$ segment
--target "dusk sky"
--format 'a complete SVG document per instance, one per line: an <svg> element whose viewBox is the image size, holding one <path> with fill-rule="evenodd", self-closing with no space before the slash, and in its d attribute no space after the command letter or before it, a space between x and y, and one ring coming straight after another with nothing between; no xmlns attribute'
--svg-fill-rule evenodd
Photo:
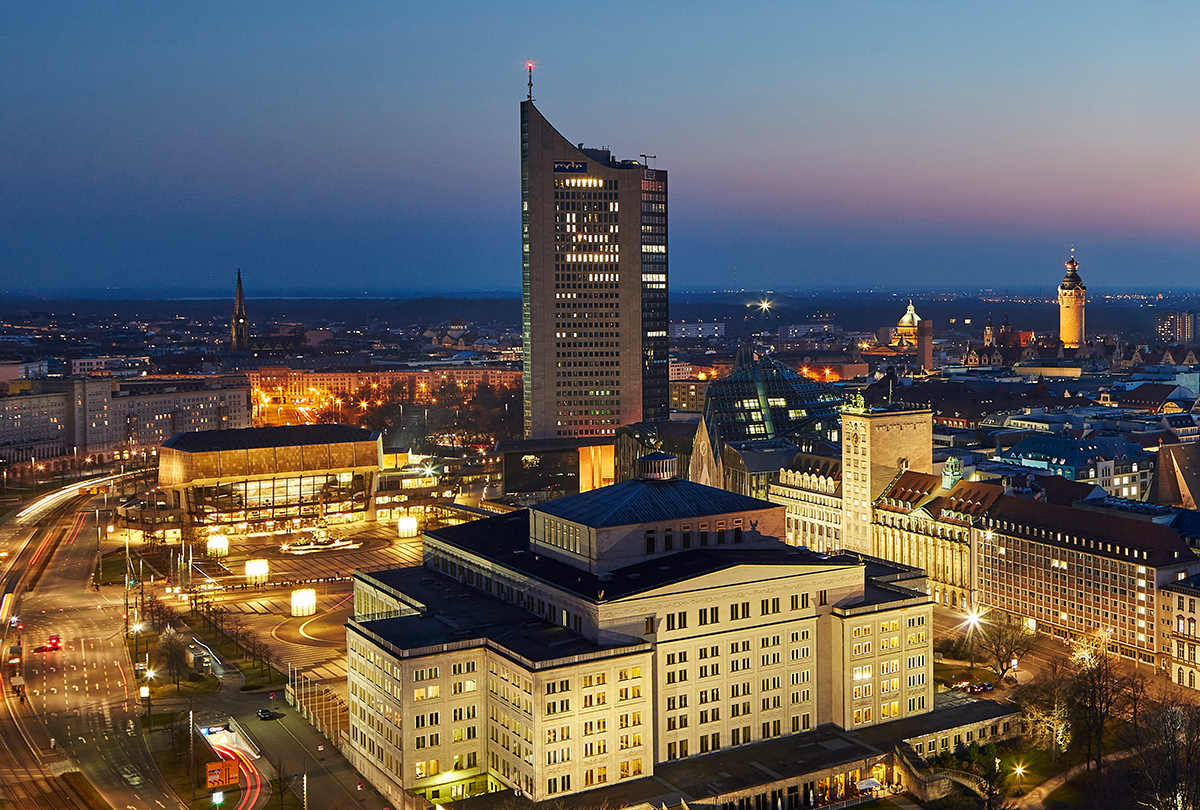
<svg viewBox="0 0 1200 810"><path fill-rule="evenodd" d="M913 289L1054 287L1073 243L1090 290L1200 288L1200 8L1195 4L804 2L765 4L681 2L576 4L528 1L517 3L5 3L0 12L0 292L70 293L79 289L230 291L239 266L251 297L304 292L371 293L519 290L519 101L526 96L524 62L536 60L534 95L539 108L569 141L610 147L619 158L650 154L671 174L671 289L679 291L737 287L784 289Z"/></svg>

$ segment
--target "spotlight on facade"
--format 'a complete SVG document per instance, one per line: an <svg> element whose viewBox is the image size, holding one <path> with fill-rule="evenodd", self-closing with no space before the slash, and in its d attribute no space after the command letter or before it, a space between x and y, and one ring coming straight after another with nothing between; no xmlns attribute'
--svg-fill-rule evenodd
<svg viewBox="0 0 1200 810"><path fill-rule="evenodd" d="M210 557L219 558L227 557L229 553L229 541L227 537L220 535L213 535L208 538L206 542L206 548L207 552Z"/></svg>
<svg viewBox="0 0 1200 810"><path fill-rule="evenodd" d="M316 593L315 589L307 588L293 590L291 594L291 615L295 617L313 616L316 611Z"/></svg>
<svg viewBox="0 0 1200 810"><path fill-rule="evenodd" d="M418 536L419 532L418 520L415 516L406 515L400 517L397 524L398 534L399 538L412 538Z"/></svg>
<svg viewBox="0 0 1200 810"><path fill-rule="evenodd" d="M263 559L250 559L245 564L245 576L247 584L256 585L266 584L269 576L269 564L267 560Z"/></svg>

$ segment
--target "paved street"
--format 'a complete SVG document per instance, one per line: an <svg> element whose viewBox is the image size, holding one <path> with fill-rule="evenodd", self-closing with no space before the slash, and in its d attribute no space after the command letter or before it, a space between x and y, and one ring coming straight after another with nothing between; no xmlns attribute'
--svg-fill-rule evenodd
<svg viewBox="0 0 1200 810"><path fill-rule="evenodd" d="M102 499L75 498L22 520L13 519L0 532L0 570L4 587L24 625L22 674L28 699L23 704L8 688L0 712L0 782L16 807L73 808L75 799L54 776L77 766L110 804L123 810L150 810L182 807L157 772L137 719L143 712L123 638L123 590L117 586L94 591L88 585L99 549L95 510ZM224 673L219 694L196 700L195 709L216 708L235 716L265 753L258 766L268 780L277 765L298 784L307 770L310 797L320 796L320 806L384 808L383 799L368 786L357 790L358 778L340 752L283 702L284 687L276 687L275 719L258 721L256 710L271 703L267 692L242 693L240 675L232 669ZM310 584L319 592L316 616L290 617L290 587L220 592L215 599L243 617L245 624L271 640L281 662L306 670L309 677L338 685L345 675L343 623L352 611L350 582L344 579ZM356 550L297 557L272 554L272 572L296 580L321 579L337 568L345 575L355 568L416 564L420 559L420 541L400 543L381 533ZM53 553L52 561L32 593L17 587L19 577ZM155 712L187 709L186 701L155 701ZM149 745L166 745L167 734L159 732L151 737ZM61 636L62 649L47 649L50 635ZM228 560L236 572L249 553ZM105 552L121 545L118 535L104 547ZM5 645L18 643L14 630ZM266 790L256 805L266 805Z"/></svg>

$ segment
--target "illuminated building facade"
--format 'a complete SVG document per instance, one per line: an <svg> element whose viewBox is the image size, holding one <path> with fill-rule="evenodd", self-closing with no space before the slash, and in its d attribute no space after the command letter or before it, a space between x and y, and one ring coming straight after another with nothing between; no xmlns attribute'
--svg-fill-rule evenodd
<svg viewBox="0 0 1200 810"><path fill-rule="evenodd" d="M1155 314L1155 331L1158 337L1169 345L1192 345L1200 332L1200 314L1190 311L1172 310Z"/></svg>
<svg viewBox="0 0 1200 810"><path fill-rule="evenodd" d="M1171 656L1169 663L1164 662L1168 677L1177 685L1191 689L1200 689L1200 665L1197 658L1197 650L1200 645L1200 633L1197 628L1197 604L1200 599L1200 575L1193 575L1182 580L1169 583L1163 587L1160 604L1160 649Z"/></svg>
<svg viewBox="0 0 1200 810"><path fill-rule="evenodd" d="M780 470L775 481L770 485L768 499L774 503L784 504L786 511L786 538L788 543L824 552L841 549L842 513L842 472L840 459L799 452L786 467Z"/></svg>
<svg viewBox="0 0 1200 810"><path fill-rule="evenodd" d="M667 202L667 173L632 160L615 160L608 150L573 145L559 134L529 100L521 103L523 352L525 438L537 439L576 436L611 436L621 424L668 418Z"/></svg>
<svg viewBox="0 0 1200 810"><path fill-rule="evenodd" d="M874 548L877 556L908 565L921 566L927 573L934 603L950 609L965 611L976 609L976 564L972 531L982 520L987 510L1004 491L1001 486L962 480L963 466L958 458L950 457L940 476L912 471L905 472L893 481L875 503Z"/></svg>
<svg viewBox="0 0 1200 810"><path fill-rule="evenodd" d="M1112 644L1123 657L1164 669L1170 663L1170 638L1166 632L1176 616L1171 611L1176 595L1167 590L1172 583L1198 572L1200 561L1174 527L1097 510L1046 503L1042 501L999 495L975 529L979 605L984 608L993 608L1023 617L1039 631L1067 640L1095 631L1108 631Z"/></svg>
<svg viewBox="0 0 1200 810"><path fill-rule="evenodd" d="M670 477L675 459L660 454L645 459L644 477L529 509L424 534L424 567L355 575L355 616L348 624L350 731L348 755L355 768L395 802L408 790L436 803L514 788L534 802L648 778L670 763L792 737L815 734L821 725L858 730L933 710L931 609L921 571L849 555L829 556L785 545L783 507Z"/></svg>
<svg viewBox="0 0 1200 810"><path fill-rule="evenodd" d="M361 408L377 395L415 404L436 403L439 392L451 385L464 397L473 397L478 388L485 385L495 389L521 386L522 371L503 365L467 365L463 364L374 371L313 371L280 367L264 367L243 372L253 388L254 421L258 425L283 424L313 422L322 410L331 410Z"/></svg>
<svg viewBox="0 0 1200 810"><path fill-rule="evenodd" d="M907 405L865 406L860 394L855 403L842 407L842 462L843 546L846 550L868 554L873 553L872 524L874 502L900 471L932 473L932 410Z"/></svg>
<svg viewBox="0 0 1200 810"><path fill-rule="evenodd" d="M1060 341L1063 348L1079 348L1085 344L1085 317L1086 289L1078 273L1078 267L1072 247L1071 255L1065 264L1067 271L1058 289L1058 300L1060 311Z"/></svg>
<svg viewBox="0 0 1200 810"><path fill-rule="evenodd" d="M383 463L380 433L342 425L315 425L181 433L164 442L159 453L159 485L166 495L168 505L185 525L230 527L239 533L281 532L320 525L375 520L378 471Z"/></svg>
<svg viewBox="0 0 1200 810"><path fill-rule="evenodd" d="M918 328L922 320L916 312L912 300L910 300L906 311L893 330L891 344L895 346L913 346L917 343Z"/></svg>

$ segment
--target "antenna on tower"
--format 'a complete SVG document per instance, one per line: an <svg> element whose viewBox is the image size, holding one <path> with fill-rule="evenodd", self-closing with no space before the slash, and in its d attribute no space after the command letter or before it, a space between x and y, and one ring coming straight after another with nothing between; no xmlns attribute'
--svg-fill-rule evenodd
<svg viewBox="0 0 1200 810"><path fill-rule="evenodd" d="M532 79L532 74L534 66L534 61L527 61L526 65L528 72L528 100L533 102L532 91L533 84Z"/></svg>

